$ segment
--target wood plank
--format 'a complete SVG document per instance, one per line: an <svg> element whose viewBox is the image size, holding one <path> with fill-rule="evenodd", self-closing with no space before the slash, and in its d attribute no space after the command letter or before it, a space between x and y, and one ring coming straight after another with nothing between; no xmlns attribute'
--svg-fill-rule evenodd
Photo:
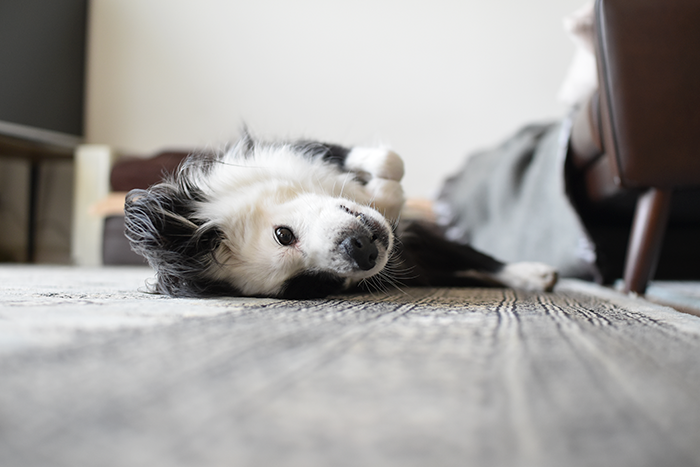
<svg viewBox="0 0 700 467"><path fill-rule="evenodd" d="M18 312L30 312L35 305L61 312L103 313L101 309L121 306L125 317L145 307L178 317L145 325L78 330L71 338L48 346L30 345L0 355L0 465L333 465L626 466L697 465L700 458L700 319L643 301L626 298L590 285L567 283L552 294L534 294L501 289L411 289L390 294L305 301L251 300L179 300L121 291L103 277L105 289L95 288L94 282L77 301L79 284L61 296L34 295L15 287L13 306L1 308L0 322L12 321Z"/></svg>

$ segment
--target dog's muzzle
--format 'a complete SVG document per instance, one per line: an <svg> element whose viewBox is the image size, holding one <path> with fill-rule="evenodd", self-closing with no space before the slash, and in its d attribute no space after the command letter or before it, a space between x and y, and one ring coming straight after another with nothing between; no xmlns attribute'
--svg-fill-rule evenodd
<svg viewBox="0 0 700 467"><path fill-rule="evenodd" d="M338 206L354 218L355 223L344 231L338 242L339 249L344 252L348 259L356 265L357 269L364 271L369 271L373 269L377 266L377 262L381 254L389 249L391 242L390 236L391 232L379 220L375 219L371 215L363 213L358 210L351 209L344 205Z"/></svg>
<svg viewBox="0 0 700 467"><path fill-rule="evenodd" d="M341 246L349 257L354 260L358 267L362 270L366 271L375 267L377 258L379 253L376 243L376 237L372 237L362 234L357 235L352 235L346 238L341 242Z"/></svg>

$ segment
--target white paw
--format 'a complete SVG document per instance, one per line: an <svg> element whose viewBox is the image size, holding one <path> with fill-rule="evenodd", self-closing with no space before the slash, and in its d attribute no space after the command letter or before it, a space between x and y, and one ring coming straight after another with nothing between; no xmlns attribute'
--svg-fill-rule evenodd
<svg viewBox="0 0 700 467"><path fill-rule="evenodd" d="M349 171L369 175L368 179L377 178L399 181L403 178L404 172L404 168L403 159L391 150L380 148L370 148L356 147L351 150L346 159L345 164L345 168Z"/></svg>
<svg viewBox="0 0 700 467"><path fill-rule="evenodd" d="M372 178L364 187L369 197L371 205L387 218L390 223L398 219L401 210L405 201L404 194L401 184L397 181L378 178Z"/></svg>
<svg viewBox="0 0 700 467"><path fill-rule="evenodd" d="M558 272L552 267L543 263L531 262L519 262L506 265L503 270L496 275L497 279L509 287L531 291L551 291L556 283L558 278Z"/></svg>

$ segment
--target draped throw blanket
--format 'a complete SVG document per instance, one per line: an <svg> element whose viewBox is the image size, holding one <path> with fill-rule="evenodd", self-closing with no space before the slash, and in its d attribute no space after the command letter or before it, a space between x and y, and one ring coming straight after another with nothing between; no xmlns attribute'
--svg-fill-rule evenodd
<svg viewBox="0 0 700 467"><path fill-rule="evenodd" d="M565 178L565 161L570 131L569 119L558 123L528 125L496 148L470 156L461 170L445 182L435 206L441 224L447 227L447 234L453 240L467 243L504 261L542 261L558 268L562 276L589 279L598 279L595 248L567 193Z"/></svg>

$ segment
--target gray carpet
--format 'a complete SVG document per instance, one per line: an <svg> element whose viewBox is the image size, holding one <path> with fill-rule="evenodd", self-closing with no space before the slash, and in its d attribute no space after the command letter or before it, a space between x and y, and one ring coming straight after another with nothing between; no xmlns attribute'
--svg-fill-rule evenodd
<svg viewBox="0 0 700 467"><path fill-rule="evenodd" d="M533 294L500 289L411 289L386 295L348 297L308 301L237 299L194 300L170 299L137 291L150 272L143 268L87 269L5 266L0 269L0 466L396 466L700 466L700 318L582 282L566 281L552 294Z"/></svg>

